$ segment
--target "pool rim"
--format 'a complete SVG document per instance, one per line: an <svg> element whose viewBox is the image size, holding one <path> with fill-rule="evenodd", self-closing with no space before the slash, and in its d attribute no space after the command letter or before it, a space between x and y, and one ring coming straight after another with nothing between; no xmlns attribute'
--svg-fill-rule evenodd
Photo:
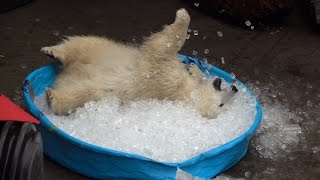
<svg viewBox="0 0 320 180"><path fill-rule="evenodd" d="M159 161L148 158L141 155L119 151L106 148L83 141L72 136L55 126L38 108L33 102L29 92L29 88L23 88L24 92L23 92L25 100L29 109L39 120L41 125L46 128L50 131L55 133L62 138L67 141L82 148L84 148L90 151L97 153L130 158L138 160L147 161L158 163L169 166L176 167L180 168L190 166L210 157L218 155L234 147L242 142L249 137L249 140L261 123L262 115L262 109L255 95L241 82L237 80L238 84L246 88L247 92L248 93L256 98L256 113L254 122L248 130L236 138L220 146L203 152L189 159L179 162L167 162ZM33 77L37 76L38 72L46 68L54 68L55 64L50 64L39 68L30 73L26 78L24 82L24 86L29 85L28 83ZM232 76L226 72L214 66L210 70L217 74L221 77L225 79L231 78Z"/></svg>

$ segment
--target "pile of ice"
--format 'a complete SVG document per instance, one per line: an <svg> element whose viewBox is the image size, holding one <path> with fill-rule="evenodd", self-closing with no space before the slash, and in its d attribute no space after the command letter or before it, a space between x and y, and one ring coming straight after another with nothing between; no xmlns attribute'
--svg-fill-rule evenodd
<svg viewBox="0 0 320 180"><path fill-rule="evenodd" d="M182 170L178 168L176 174L175 180L209 180L209 178L205 178L195 177L193 176L189 173ZM235 178L224 174L220 174L222 175L217 176L211 180L245 180L245 178Z"/></svg>
<svg viewBox="0 0 320 180"><path fill-rule="evenodd" d="M241 86L239 91L234 97L232 103L225 105L225 110L215 119L209 120L201 116L196 110L186 107L180 102L169 101L165 100L161 101L153 99L133 102L124 105L115 97L109 97L96 102L87 102L83 108L76 109L77 111L67 116L56 116L51 112L47 106L46 99L44 95L35 98L35 102L42 112L59 128L71 135L86 142L111 149L141 155L156 160L166 162L180 162L191 158L201 153L219 146L238 137L249 129L255 119L256 111L256 99L248 94Z"/></svg>
<svg viewBox="0 0 320 180"><path fill-rule="evenodd" d="M275 87L271 84L265 85L261 85L259 81L254 84L252 83L248 83L248 87L257 95L263 110L262 122L260 126L256 132L253 143L254 148L260 153L260 157L268 159L274 159L282 156L286 156L294 147L298 145L302 135L302 130L297 122L302 121L302 118L298 116L295 111L290 111L287 105L280 103L277 96L282 93L276 89L280 88Z"/></svg>

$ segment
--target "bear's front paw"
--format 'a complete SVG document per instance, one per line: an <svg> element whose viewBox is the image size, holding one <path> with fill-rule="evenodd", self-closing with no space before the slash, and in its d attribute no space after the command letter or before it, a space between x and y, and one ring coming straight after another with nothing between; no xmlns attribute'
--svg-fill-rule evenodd
<svg viewBox="0 0 320 180"><path fill-rule="evenodd" d="M47 103L49 107L52 111L53 112L56 114L60 114L60 112L58 106L58 102L54 90L50 88L47 88L46 91L46 95Z"/></svg>

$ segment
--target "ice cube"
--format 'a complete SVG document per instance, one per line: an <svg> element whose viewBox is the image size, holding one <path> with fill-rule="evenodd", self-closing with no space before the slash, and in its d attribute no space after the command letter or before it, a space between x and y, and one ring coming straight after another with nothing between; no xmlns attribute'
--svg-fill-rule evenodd
<svg viewBox="0 0 320 180"><path fill-rule="evenodd" d="M198 30L193 30L193 32L194 36L198 36L199 34Z"/></svg>
<svg viewBox="0 0 320 180"><path fill-rule="evenodd" d="M249 26L247 27L251 26L251 22L248 20L245 21L246 26Z"/></svg>
<svg viewBox="0 0 320 180"><path fill-rule="evenodd" d="M225 64L225 62L224 57L221 57L221 63L224 64Z"/></svg>

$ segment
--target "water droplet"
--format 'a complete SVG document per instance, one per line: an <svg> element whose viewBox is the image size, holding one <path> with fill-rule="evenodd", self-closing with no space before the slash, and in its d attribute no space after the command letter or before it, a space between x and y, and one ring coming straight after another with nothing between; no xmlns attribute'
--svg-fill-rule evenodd
<svg viewBox="0 0 320 180"><path fill-rule="evenodd" d="M245 177L247 177L247 178L251 176L251 172L250 171L246 171L245 173Z"/></svg>

